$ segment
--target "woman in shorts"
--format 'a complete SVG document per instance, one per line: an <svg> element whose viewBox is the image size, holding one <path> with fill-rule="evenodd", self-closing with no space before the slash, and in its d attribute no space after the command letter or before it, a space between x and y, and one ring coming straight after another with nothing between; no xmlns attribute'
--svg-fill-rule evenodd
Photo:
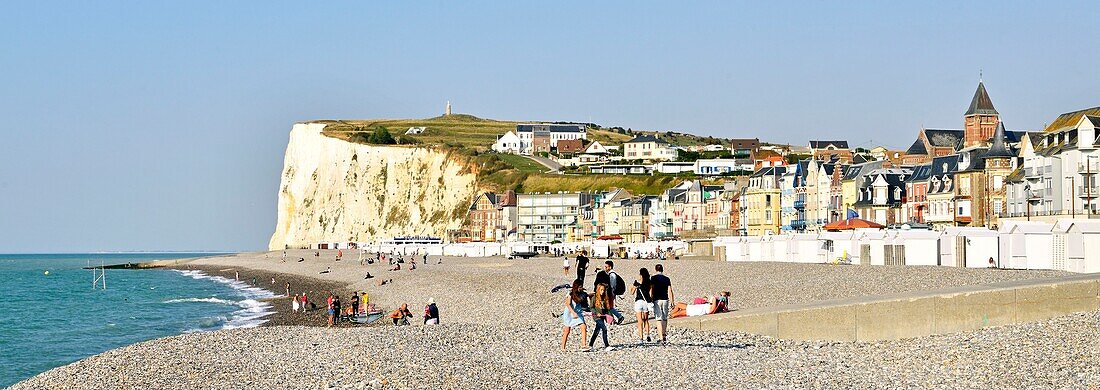
<svg viewBox="0 0 1100 390"><path fill-rule="evenodd" d="M651 284L649 271L644 267L639 270L639 279L634 282L631 288L631 292L634 296L635 301L634 308L637 318L639 340L647 342L651 341L649 333L650 328L649 321L652 303L648 294Z"/></svg>
<svg viewBox="0 0 1100 390"><path fill-rule="evenodd" d="M569 274L570 264L568 257L565 257L562 264L563 268L563 272L566 276L567 275Z"/></svg>
<svg viewBox="0 0 1100 390"><path fill-rule="evenodd" d="M572 328L580 327L582 334L580 341L582 346L582 350L587 351L591 349L584 344L588 336L583 312L583 308L588 299L588 294L584 291L583 284L580 280L574 280L570 293L565 302L564 309L561 317L563 325L563 332L561 344L561 350L565 353L569 334Z"/></svg>

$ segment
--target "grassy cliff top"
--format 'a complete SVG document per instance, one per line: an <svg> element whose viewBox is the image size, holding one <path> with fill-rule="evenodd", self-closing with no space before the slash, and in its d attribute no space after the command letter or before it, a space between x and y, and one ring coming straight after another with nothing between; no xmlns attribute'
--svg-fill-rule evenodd
<svg viewBox="0 0 1100 390"><path fill-rule="evenodd" d="M475 150L480 152L488 150L498 137L509 131L514 131L517 124L524 123L547 123L540 121L511 121L487 119L465 114L452 115L421 119L376 119L354 120L319 120L311 122L327 124L324 131L325 135L351 142L365 142L359 135L371 133L383 127L403 144L416 144L424 146L445 146ZM628 131L617 127L609 128L590 126L588 130L588 141L598 141L606 146L620 145L637 135L648 134L657 134L675 145L725 144L728 140L712 137L704 137L678 132ZM403 135L410 127L425 127L425 132L415 135Z"/></svg>
<svg viewBox="0 0 1100 390"><path fill-rule="evenodd" d="M575 175L547 175L545 167L523 156L492 153L486 153L499 136L514 130L518 123L548 123L537 121L509 121L486 119L463 113L424 119L317 120L309 122L326 124L323 135L355 143L372 144L370 136L383 127L399 144L432 147L448 150L477 168L479 184L487 190L501 191L512 189L522 192L593 191L625 188L636 194L657 194L679 182L682 178L664 175L653 176ZM676 145L727 144L725 139L670 132L631 131L620 128L603 128L591 124L586 137L590 141L598 141L606 146L620 145L638 135L657 133L661 137ZM424 127L422 134L404 135L410 127Z"/></svg>

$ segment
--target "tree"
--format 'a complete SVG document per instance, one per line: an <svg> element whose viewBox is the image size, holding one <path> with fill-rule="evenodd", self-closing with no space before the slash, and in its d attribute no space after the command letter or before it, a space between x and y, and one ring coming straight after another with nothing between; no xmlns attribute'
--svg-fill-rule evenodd
<svg viewBox="0 0 1100 390"><path fill-rule="evenodd" d="M368 143L386 145L396 144L396 140L394 138L389 132L387 128L383 126L379 126L381 127L376 128L368 139Z"/></svg>

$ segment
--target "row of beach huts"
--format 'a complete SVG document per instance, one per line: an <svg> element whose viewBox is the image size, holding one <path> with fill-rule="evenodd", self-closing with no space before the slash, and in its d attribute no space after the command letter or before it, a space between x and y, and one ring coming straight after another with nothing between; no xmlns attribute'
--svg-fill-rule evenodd
<svg viewBox="0 0 1100 390"><path fill-rule="evenodd" d="M353 244L327 243L318 245L328 249L357 248L367 252L412 255L475 257L506 256L518 252L534 252L563 255L584 251L597 258L671 258L675 256L713 256L720 260L736 262L753 262L762 261L808 263L839 263L860 265L935 266L978 268L1045 269L1084 273L1100 272L1100 220L1064 219L1053 223L1034 221L1007 221L997 230L975 227L948 227L941 230L904 230L860 229L836 232L802 233L758 236L723 236L712 239L683 241L655 241L635 243L607 240L545 244L517 242L481 242L445 243L437 239L431 242L394 242Z"/></svg>
<svg viewBox="0 0 1100 390"><path fill-rule="evenodd" d="M862 229L838 232L824 232L816 234L787 234L764 236L718 237L713 244L713 252L719 259L729 261L768 261L810 263L845 263L867 265L913 265L982 268L992 267L1016 269L1050 269L1081 273L1100 272L1100 220L1075 220L1065 219L1055 223L1037 222L1007 222L997 231L984 228L948 227L941 231Z"/></svg>

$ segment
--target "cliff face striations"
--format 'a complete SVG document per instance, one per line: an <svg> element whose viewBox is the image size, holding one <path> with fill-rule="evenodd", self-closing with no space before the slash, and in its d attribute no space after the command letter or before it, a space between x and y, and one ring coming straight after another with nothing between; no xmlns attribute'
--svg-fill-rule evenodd
<svg viewBox="0 0 1100 390"><path fill-rule="evenodd" d="M450 229L458 229L477 190L476 172L467 172L462 162L451 159L448 153L426 148L361 145L321 135L325 123L304 123L294 125L286 152L279 191L277 225L269 244L271 250L309 246L321 242L371 242L403 235L429 235L442 236Z"/></svg>

